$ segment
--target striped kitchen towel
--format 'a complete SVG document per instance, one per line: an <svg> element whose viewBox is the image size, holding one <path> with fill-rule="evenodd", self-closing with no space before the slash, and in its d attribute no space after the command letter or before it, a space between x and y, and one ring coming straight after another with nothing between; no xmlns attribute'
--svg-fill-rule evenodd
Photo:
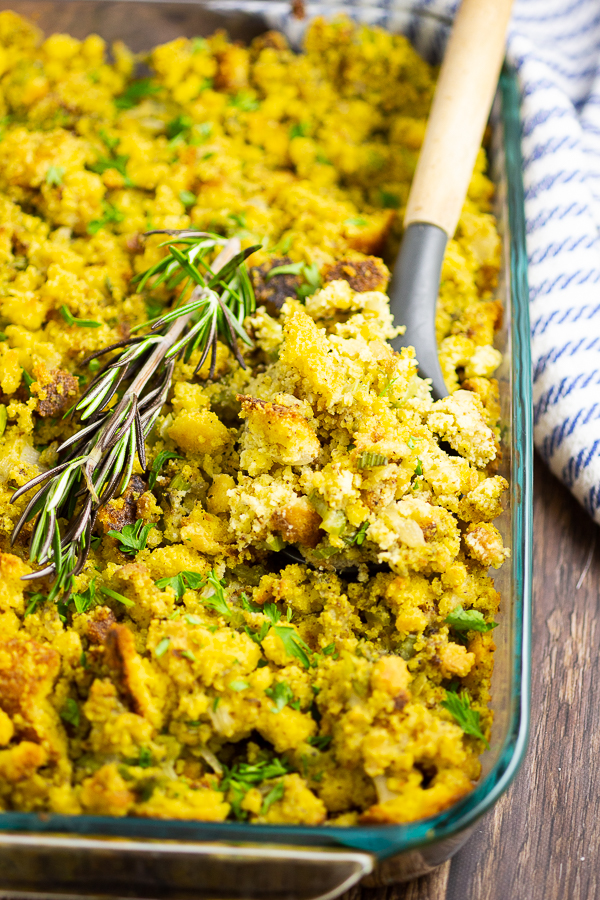
<svg viewBox="0 0 600 900"><path fill-rule="evenodd" d="M508 57L518 71L521 91L522 146L529 269L535 443L543 459L600 524L600 0L516 0L508 40ZM411 25L406 0L340 0L334 3L306 3L307 16L345 12L355 19L408 32L421 53L433 61L442 53L445 30L433 21ZM285 29L293 41L298 41L306 24L290 16L288 3L256 1L252 6L267 8L271 25ZM410 6L451 17L458 6L457 0L418 0Z"/></svg>

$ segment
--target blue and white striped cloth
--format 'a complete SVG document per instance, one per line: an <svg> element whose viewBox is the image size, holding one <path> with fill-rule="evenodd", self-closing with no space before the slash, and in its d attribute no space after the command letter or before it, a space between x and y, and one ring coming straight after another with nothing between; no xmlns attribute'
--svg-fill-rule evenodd
<svg viewBox="0 0 600 900"><path fill-rule="evenodd" d="M535 443L543 459L600 524L600 0L516 0L508 40L508 56L518 71L521 91L522 145L529 268ZM345 12L357 19L409 33L419 50L435 61L443 46L443 30L433 22L425 26L406 13L407 0L336 0L332 3L307 3L307 15ZM255 4L269 7L271 22L286 29L292 39L299 38L305 24L289 18L287 3ZM419 0L411 6L450 17L458 6L457 0Z"/></svg>
<svg viewBox="0 0 600 900"><path fill-rule="evenodd" d="M564 482L594 519L600 524L600 0L516 0L508 38L508 57L518 71L521 91L522 145L529 272L533 373L534 433L536 447L553 472ZM427 23L408 12L407 7L453 17L459 0L307 0L307 17L345 13L356 19L407 33L426 58L438 62L448 30L431 18ZM224 8L238 5L265 14L272 27L282 28L294 43L298 43L307 24L290 16L289 0L212 0L212 5Z"/></svg>

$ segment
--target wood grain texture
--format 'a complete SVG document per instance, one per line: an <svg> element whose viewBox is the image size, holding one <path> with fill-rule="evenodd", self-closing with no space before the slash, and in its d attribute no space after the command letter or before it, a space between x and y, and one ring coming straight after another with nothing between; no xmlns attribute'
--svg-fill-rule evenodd
<svg viewBox="0 0 600 900"><path fill-rule="evenodd" d="M455 231L464 202L496 89L505 49L505 37L513 0L462 0L456 16L445 52L431 107L424 141L421 149L406 208L404 226L417 222L436 225L452 237Z"/></svg>

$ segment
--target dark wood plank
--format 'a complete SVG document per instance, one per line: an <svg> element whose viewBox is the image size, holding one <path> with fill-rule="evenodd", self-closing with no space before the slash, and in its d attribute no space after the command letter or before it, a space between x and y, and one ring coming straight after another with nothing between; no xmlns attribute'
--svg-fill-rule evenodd
<svg viewBox="0 0 600 900"><path fill-rule="evenodd" d="M599 712L594 687L600 673L599 635L600 607L600 541L596 540L597 528L574 500L539 461L536 465L534 548L534 622L531 738L529 752L515 784L452 863L446 900L591 900L600 896L600 870L597 863L600 838L600 797Z"/></svg>

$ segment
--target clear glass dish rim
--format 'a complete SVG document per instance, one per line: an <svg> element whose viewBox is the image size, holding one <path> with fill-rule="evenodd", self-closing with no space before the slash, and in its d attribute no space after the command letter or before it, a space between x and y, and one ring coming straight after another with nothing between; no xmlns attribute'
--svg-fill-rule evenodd
<svg viewBox="0 0 600 900"><path fill-rule="evenodd" d="M514 623L513 692L510 698L510 724L503 747L492 770L465 798L435 816L402 825L320 826L261 825L230 822L205 822L78 815L0 812L0 833L54 834L167 841L262 844L344 849L349 848L373 854L380 859L452 837L469 827L493 805L512 782L524 757L528 739L530 690L533 461L530 339L524 205L520 140L519 90L515 71L505 63L499 82L504 142L510 246L510 271L512 366L512 407L511 411L513 464L510 491L513 588L513 600L517 605ZM393 9L450 24L449 19L396 2ZM212 7L224 9L240 7L239 0L213 0Z"/></svg>

